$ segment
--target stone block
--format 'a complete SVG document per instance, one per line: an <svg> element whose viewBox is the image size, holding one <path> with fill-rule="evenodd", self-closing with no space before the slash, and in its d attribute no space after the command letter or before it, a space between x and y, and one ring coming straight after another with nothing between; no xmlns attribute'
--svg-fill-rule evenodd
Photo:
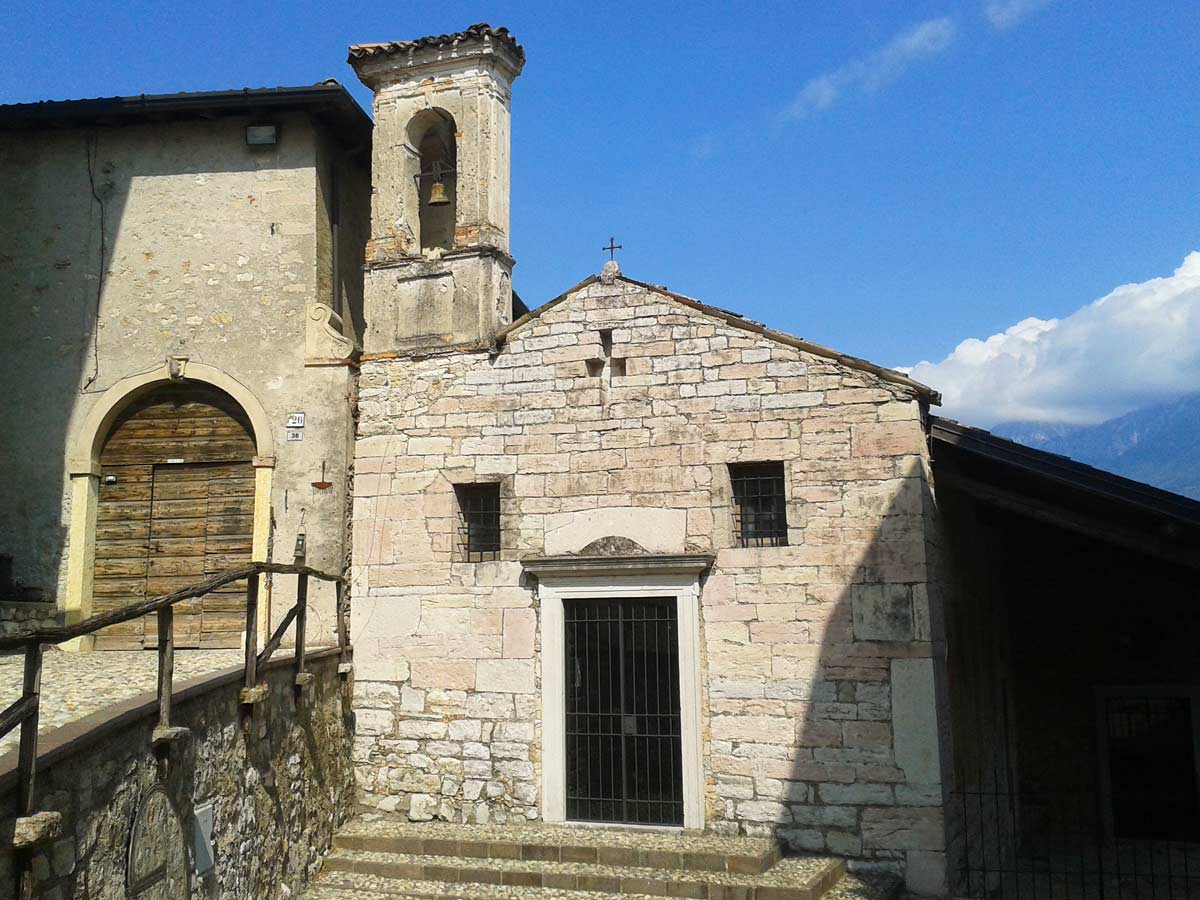
<svg viewBox="0 0 1200 900"><path fill-rule="evenodd" d="M736 803L736 813L738 818L753 822L768 822L786 824L793 821L792 813L788 806L779 802L755 800L746 800Z"/></svg>
<svg viewBox="0 0 1200 900"><path fill-rule="evenodd" d="M938 716L932 659L894 659L891 664L892 706L892 723L894 734L896 764L905 772L907 782L928 785L942 782L938 732Z"/></svg>
<svg viewBox="0 0 1200 900"><path fill-rule="evenodd" d="M408 818L413 821L431 821L434 817L438 802L431 796L427 794L415 794L410 799L409 803Z"/></svg>
<svg viewBox="0 0 1200 900"><path fill-rule="evenodd" d="M493 660L483 659L478 662L475 688L480 690L498 693L533 694L537 688L533 661L509 659Z"/></svg>
<svg viewBox="0 0 1200 900"><path fill-rule="evenodd" d="M716 779L716 791L718 797L740 800L752 800L755 796L754 779L747 777L718 775Z"/></svg>
<svg viewBox="0 0 1200 900"><path fill-rule="evenodd" d="M514 712L513 696L509 694L486 692L481 692L468 695L466 706L467 717L479 719L507 719L512 717Z"/></svg>
<svg viewBox="0 0 1200 900"><path fill-rule="evenodd" d="M470 690L474 689L476 681L476 661L471 659L414 659L411 663L411 683L415 687Z"/></svg>
<svg viewBox="0 0 1200 900"><path fill-rule="evenodd" d="M892 742L892 731L890 726L887 722L864 721L847 721L843 726L843 744L847 747L877 749L886 750L891 748Z"/></svg>
<svg viewBox="0 0 1200 900"><path fill-rule="evenodd" d="M534 739L535 728L533 723L527 721L521 722L513 721L511 722L498 722L493 733L496 740L531 743Z"/></svg>
<svg viewBox="0 0 1200 900"><path fill-rule="evenodd" d="M914 636L914 629L911 593L908 585L884 584L856 584L851 586L851 596L854 639L862 641L912 641Z"/></svg>
<svg viewBox="0 0 1200 900"><path fill-rule="evenodd" d="M852 452L853 457L885 457L922 454L926 450L924 433L919 423L915 421L890 421L855 424L851 430Z"/></svg>
<svg viewBox="0 0 1200 900"><path fill-rule="evenodd" d="M481 734L481 724L480 720L461 719L448 722L448 735L451 740L458 741L479 741Z"/></svg>
<svg viewBox="0 0 1200 900"><path fill-rule="evenodd" d="M782 717L738 715L722 715L713 717L711 725L712 737L719 739L724 738L734 740L782 744L791 744L795 734L795 724L790 718Z"/></svg>
<svg viewBox="0 0 1200 900"><path fill-rule="evenodd" d="M425 691L413 688L406 685L400 689L400 705L402 712L409 713L420 713L424 712L425 706Z"/></svg>
<svg viewBox="0 0 1200 900"><path fill-rule="evenodd" d="M445 722L416 719L401 719L395 726L395 734L401 738L426 739L438 740L446 738L447 733L447 726Z"/></svg>
<svg viewBox="0 0 1200 900"><path fill-rule="evenodd" d="M862 832L864 848L886 850L919 850L942 851L946 848L942 808L938 807L868 807L862 811Z"/></svg>
<svg viewBox="0 0 1200 900"><path fill-rule="evenodd" d="M508 659L529 659L534 656L537 621L535 609L504 609L503 614L503 658Z"/></svg>
<svg viewBox="0 0 1200 900"><path fill-rule="evenodd" d="M817 796L822 803L833 805L885 805L893 803L892 786L884 784L822 784L817 786Z"/></svg>
<svg viewBox="0 0 1200 900"><path fill-rule="evenodd" d="M361 709L355 711L355 731L361 735L388 735L393 733L396 725L395 716L391 711L376 709Z"/></svg>

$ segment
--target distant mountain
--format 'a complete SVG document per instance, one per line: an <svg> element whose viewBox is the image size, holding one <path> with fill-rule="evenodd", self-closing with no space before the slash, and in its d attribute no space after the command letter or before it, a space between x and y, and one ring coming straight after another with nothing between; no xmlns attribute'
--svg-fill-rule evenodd
<svg viewBox="0 0 1200 900"><path fill-rule="evenodd" d="M1028 446L1067 456L1083 463L1200 500L1200 393L1193 393L1173 402L1144 408L1094 426L1078 426L1032 422L1003 423L990 428L992 432Z"/></svg>

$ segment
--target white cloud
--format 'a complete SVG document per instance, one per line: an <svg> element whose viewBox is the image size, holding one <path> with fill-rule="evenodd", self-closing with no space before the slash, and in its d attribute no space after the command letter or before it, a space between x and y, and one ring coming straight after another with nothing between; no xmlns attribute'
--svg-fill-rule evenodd
<svg viewBox="0 0 1200 900"><path fill-rule="evenodd" d="M1005 421L1026 420L1080 424L1096 423L1153 403L1200 390L1200 252L1191 252L1171 276L1125 285L1062 319L1026 319L985 340L967 339L940 363L922 362L910 369L912 376L942 392L944 406L940 413L984 428Z"/></svg>
<svg viewBox="0 0 1200 900"><path fill-rule="evenodd" d="M851 62L835 70L816 77L807 82L785 112L787 118L801 118L814 112L831 107L845 92L857 90L867 94L875 93L897 80L915 61L940 54L955 41L956 29L952 18L944 17L922 22L895 36L884 46L869 56Z"/></svg>
<svg viewBox="0 0 1200 900"><path fill-rule="evenodd" d="M984 14L992 26L998 30L1005 30L1014 27L1022 22L1029 16L1047 6L1052 0L987 0L984 5Z"/></svg>

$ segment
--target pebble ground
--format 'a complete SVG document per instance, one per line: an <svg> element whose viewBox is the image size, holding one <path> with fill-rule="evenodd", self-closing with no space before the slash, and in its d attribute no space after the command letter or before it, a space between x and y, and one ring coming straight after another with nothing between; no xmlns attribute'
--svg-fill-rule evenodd
<svg viewBox="0 0 1200 900"><path fill-rule="evenodd" d="M39 718L39 734L44 734L114 703L157 690L157 653L153 651L105 651L77 653L47 647L44 653ZM242 650L177 650L175 656L174 681L176 685L191 679L239 665L243 659ZM23 654L0 656L0 708L6 707L21 696L24 660ZM20 737L18 728L0 740L0 757L17 747Z"/></svg>

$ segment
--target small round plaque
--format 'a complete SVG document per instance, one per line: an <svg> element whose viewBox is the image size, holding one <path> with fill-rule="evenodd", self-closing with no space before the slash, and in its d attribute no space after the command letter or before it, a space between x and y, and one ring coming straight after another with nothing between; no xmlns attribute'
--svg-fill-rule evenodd
<svg viewBox="0 0 1200 900"><path fill-rule="evenodd" d="M167 792L161 784L156 784L143 796L133 820L130 837L127 872L127 896L139 900L185 900L189 895L189 868L184 833L179 817Z"/></svg>

